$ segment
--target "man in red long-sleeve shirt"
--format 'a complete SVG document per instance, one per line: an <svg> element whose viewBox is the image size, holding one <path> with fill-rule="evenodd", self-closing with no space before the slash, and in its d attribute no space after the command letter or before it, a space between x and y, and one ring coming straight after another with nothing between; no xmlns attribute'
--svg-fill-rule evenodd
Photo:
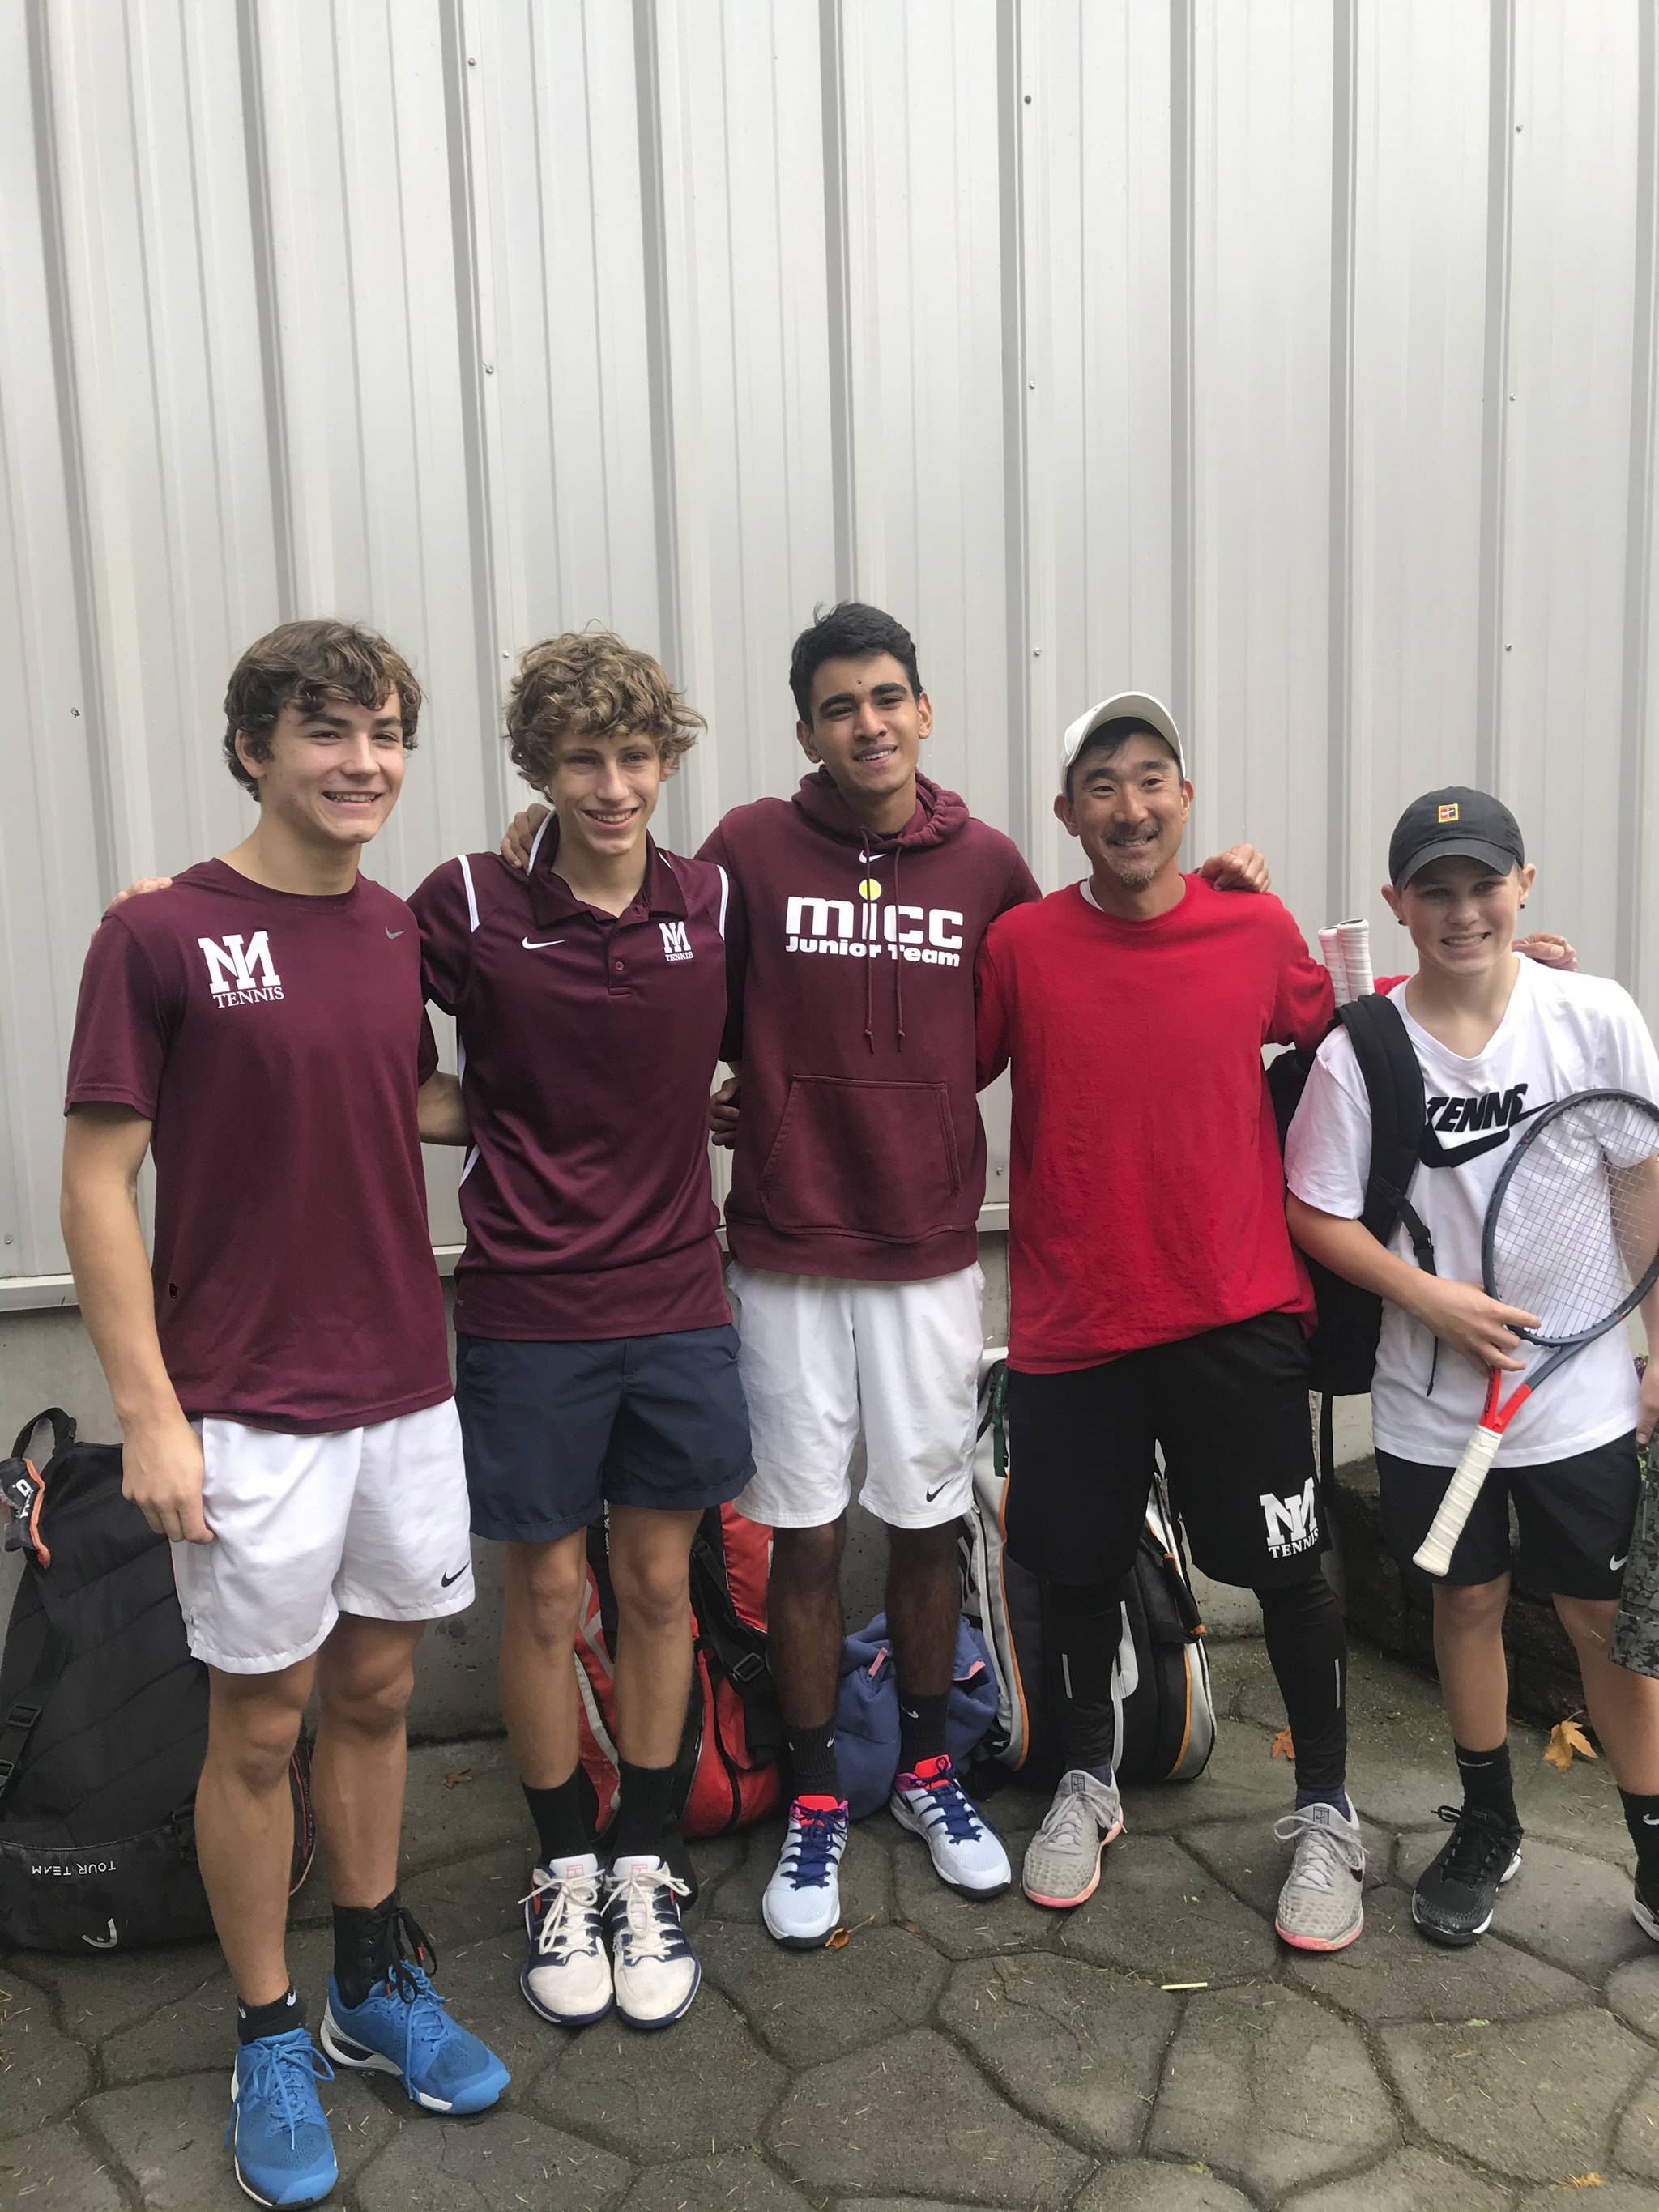
<svg viewBox="0 0 1659 2212"><path fill-rule="evenodd" d="M1279 1934L1299 1948L1336 1950L1359 1935L1364 1856L1346 1786L1345 1629L1323 1574L1304 1329L1313 1311L1309 1280L1285 1228L1281 1164L1261 1054L1270 1042L1316 1047L1334 1015L1331 983L1279 900L1227 898L1178 865L1192 796L1178 727L1158 701L1131 692L1105 702L1067 731L1057 814L1091 863L1089 879L994 921L977 963L979 1082L1012 1063L1009 1544L1017 1559L1048 1579L1063 1661L1066 1775L1024 1865L1024 1889L1036 1902L1071 1906L1094 1891L1103 1850L1122 1826L1112 1768L1111 1664L1117 1640L1116 1583L1133 1564L1158 1443L1197 1564L1213 1577L1255 1589L1296 1746L1297 1807L1277 1832L1297 1846L1277 1915Z"/></svg>

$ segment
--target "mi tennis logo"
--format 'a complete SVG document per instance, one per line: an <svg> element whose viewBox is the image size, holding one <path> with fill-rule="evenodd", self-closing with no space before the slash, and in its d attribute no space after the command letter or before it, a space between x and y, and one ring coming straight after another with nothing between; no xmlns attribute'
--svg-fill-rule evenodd
<svg viewBox="0 0 1659 2212"><path fill-rule="evenodd" d="M214 1005L225 1007L279 1001L284 997L280 979L272 962L266 931L258 931L246 941L240 933L227 934L221 941L202 936L198 941L206 960Z"/></svg>
<svg viewBox="0 0 1659 2212"><path fill-rule="evenodd" d="M682 921L659 922L659 926L662 939L665 959L669 962L691 961L695 957L690 939L688 925Z"/></svg>
<svg viewBox="0 0 1659 2212"><path fill-rule="evenodd" d="M956 968L961 965L964 916L961 911L881 902L882 887L872 878L860 885L861 902L855 929L854 902L843 899L790 896L785 911L786 951L878 959L884 957L909 963Z"/></svg>
<svg viewBox="0 0 1659 2212"><path fill-rule="evenodd" d="M1310 1475L1301 1493L1283 1498L1269 1493L1259 1493L1266 1525L1267 1550L1273 1558L1288 1557L1309 1548L1317 1541L1318 1530L1315 1503L1315 1479Z"/></svg>

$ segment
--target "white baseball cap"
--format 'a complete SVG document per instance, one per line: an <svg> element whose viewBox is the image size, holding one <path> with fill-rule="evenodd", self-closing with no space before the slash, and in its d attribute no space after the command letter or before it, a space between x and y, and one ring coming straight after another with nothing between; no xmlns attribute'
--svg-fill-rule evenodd
<svg viewBox="0 0 1659 2212"><path fill-rule="evenodd" d="M1170 708L1154 696L1136 691L1122 691L1098 703L1071 724L1065 732L1062 753L1062 782L1086 740L1104 724L1119 720L1131 720L1144 724L1168 744L1175 753L1183 782L1186 779L1184 750L1179 731Z"/></svg>

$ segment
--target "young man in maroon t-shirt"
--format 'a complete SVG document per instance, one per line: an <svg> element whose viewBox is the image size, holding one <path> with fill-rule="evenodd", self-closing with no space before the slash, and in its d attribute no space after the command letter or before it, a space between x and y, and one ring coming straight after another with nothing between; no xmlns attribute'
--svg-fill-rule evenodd
<svg viewBox="0 0 1659 2212"><path fill-rule="evenodd" d="M230 2141L240 2185L260 2203L318 2203L337 2178L329 2129L315 2091L318 2061L283 1956L291 1832L288 1763L314 1684L322 1701L313 1777L334 1899L335 1959L320 2039L336 2065L394 2074L424 2107L459 2114L493 2105L509 2078L497 2058L449 2018L427 1978L432 1952L396 1888L412 1659L425 1622L472 1601L466 1503L440 1288L428 1243L419 1131L445 1135L459 1116L422 1007L418 933L408 907L359 873L359 854L396 804L422 698L403 658L373 633L336 622L284 624L244 654L227 690L224 751L231 773L259 802L258 824L240 845L106 915L87 957L68 1080L62 1218L82 1309L123 1427L125 1493L169 1540L191 1651L210 1668L210 1738L194 1811L200 1869L240 2002ZM147 1258L134 1193L147 1151L155 1164L155 1267Z"/></svg>
<svg viewBox="0 0 1659 2212"><path fill-rule="evenodd" d="M1060 1712L1068 1770L1024 1862L1024 1887L1036 1902L1070 1907L1094 1891L1103 1849L1122 1826L1112 1759L1111 1672L1118 1631L1117 1583L1133 1564L1158 1443L1197 1564L1217 1579L1254 1589L1295 1744L1297 1805L1277 1832L1297 1847L1277 1912L1280 1935L1309 1950L1342 1948L1360 1933L1364 1853L1346 1787L1345 1628L1323 1573L1304 1337L1312 1292L1285 1229L1280 1159L1261 1053L1270 1042L1316 1048L1334 1018L1330 980L1276 898L1224 899L1178 864L1192 795L1176 724L1157 700L1127 693L1104 702L1067 731L1057 814L1091 863L1088 878L993 924L978 963L980 1081L1012 1063L1008 1542L1015 1558L1048 1580L1067 1689Z"/></svg>
<svg viewBox="0 0 1659 2212"><path fill-rule="evenodd" d="M507 733L515 766L552 800L524 871L483 853L445 862L414 893L428 998L456 1018L471 1142L459 1188L468 1243L457 1273L458 1389L474 1533L506 1545L506 1605L501 1659L501 1705L538 1839L520 1990L544 2019L576 2027L616 2007L631 2026L666 2027L692 2003L701 1969L679 1924L683 1880L671 1802L694 1663L688 1582L690 1548L703 1510L734 1498L752 1474L748 1425L721 1267L708 1151L708 1102L725 1023L727 876L715 865L665 854L647 833L661 787L702 727L653 659L603 631L556 637L526 652L507 703ZM620 1790L603 1875L578 1759L580 1713L573 1650L585 1594L586 1530L604 1516L618 1612L616 1673Z"/></svg>

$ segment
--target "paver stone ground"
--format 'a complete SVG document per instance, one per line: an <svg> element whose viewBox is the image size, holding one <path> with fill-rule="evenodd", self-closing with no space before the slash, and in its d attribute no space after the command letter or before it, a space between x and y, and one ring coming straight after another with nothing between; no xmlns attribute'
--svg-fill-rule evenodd
<svg viewBox="0 0 1659 2212"><path fill-rule="evenodd" d="M1272 1927L1226 1890L1172 1838L1126 1834L1109 1848L1099 1885L1093 1897L1063 1918L1059 1939L1063 1952L1100 1965L1117 1966L1158 1983L1204 1980L1212 1984L1273 1974L1279 1950Z"/></svg>
<svg viewBox="0 0 1659 2212"><path fill-rule="evenodd" d="M744 2150L685 2160L654 2167L639 2177L626 2200L622 2212L814 2212L814 2207L754 2152Z"/></svg>
<svg viewBox="0 0 1659 2212"><path fill-rule="evenodd" d="M1103 2168L1086 2186L1076 2201L1072 2212L1254 2212L1249 2199L1218 2175L1187 2166L1133 2160L1115 2162Z"/></svg>
<svg viewBox="0 0 1659 2212"><path fill-rule="evenodd" d="M753 2144L787 2083L785 2070L764 2053L738 2012L706 1981L687 2017L669 2029L647 2032L629 2029L613 2014L576 2035L535 2086L532 2101L539 2114L642 2165Z"/></svg>
<svg viewBox="0 0 1659 2212"><path fill-rule="evenodd" d="M949 1975L945 1960L918 1936L894 1927L862 1926L840 1948L793 1952L780 1947L762 1927L711 1922L698 1940L706 1979L720 1988L745 2015L751 2028L773 2055L792 2067L811 2064L869 2045L926 2021Z"/></svg>
<svg viewBox="0 0 1659 2212"><path fill-rule="evenodd" d="M634 2177L629 2163L521 2112L497 2110L465 2121L446 2121L433 2116L406 2128L371 2162L356 2184L356 2196L362 2212L609 2212L622 2201Z"/></svg>
<svg viewBox="0 0 1659 2212"><path fill-rule="evenodd" d="M1406 2148L1395 2152L1372 2168L1292 2195L1285 2200L1281 2212L1508 2212L1511 2201L1508 2190L1499 2184L1419 2148ZM1596 2198L1597 2212L1606 2212L1600 2197Z"/></svg>
<svg viewBox="0 0 1659 2212"><path fill-rule="evenodd" d="M86 2050L55 2026L50 2000L40 1991L15 1978L0 1994L0 2075L4 2093L0 2097L0 2138L24 2135L68 2112L84 2095L91 2081L93 2069Z"/></svg>
<svg viewBox="0 0 1659 2212"><path fill-rule="evenodd" d="M1413 1923L1409 1891L1385 1887L1367 1894L1364 1929L1356 1943L1334 1954L1289 1952L1285 1965L1291 1979L1337 2005L1360 2023L1399 2020L1460 2021L1478 2016L1491 2020L1509 2020L1584 2003L1591 1994L1584 1982L1491 1936L1465 1948L1447 1948L1431 1943Z"/></svg>
<svg viewBox="0 0 1659 2212"><path fill-rule="evenodd" d="M62 2208L73 2208L73 2212L122 2212L124 2198L103 2155L91 2148L71 2124L59 2123L39 2130L25 2138L0 2143L0 2212L62 2212Z"/></svg>

